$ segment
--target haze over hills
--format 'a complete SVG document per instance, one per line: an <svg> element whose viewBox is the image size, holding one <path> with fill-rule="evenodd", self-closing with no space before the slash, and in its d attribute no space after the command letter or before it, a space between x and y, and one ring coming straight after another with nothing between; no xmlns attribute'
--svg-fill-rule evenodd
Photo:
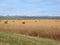
<svg viewBox="0 0 60 45"><path fill-rule="evenodd" d="M0 18L60 18L60 16L0 16Z"/></svg>

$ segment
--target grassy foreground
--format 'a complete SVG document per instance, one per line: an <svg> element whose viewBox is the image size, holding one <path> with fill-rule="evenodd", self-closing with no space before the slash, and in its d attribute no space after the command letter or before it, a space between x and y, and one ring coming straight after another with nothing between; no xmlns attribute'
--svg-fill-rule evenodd
<svg viewBox="0 0 60 45"><path fill-rule="evenodd" d="M27 36L18 34L12 33L0 32L0 45L60 45L60 42L58 41L47 39L39 38Z"/></svg>

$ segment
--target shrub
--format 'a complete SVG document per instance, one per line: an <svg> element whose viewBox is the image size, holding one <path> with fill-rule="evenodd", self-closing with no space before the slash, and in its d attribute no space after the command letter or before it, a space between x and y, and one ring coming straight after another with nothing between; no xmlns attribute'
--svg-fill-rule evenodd
<svg viewBox="0 0 60 45"><path fill-rule="evenodd" d="M35 22L37 22L36 20Z"/></svg>
<svg viewBox="0 0 60 45"><path fill-rule="evenodd" d="M8 24L8 21L3 22L6 24Z"/></svg>
<svg viewBox="0 0 60 45"><path fill-rule="evenodd" d="M25 22L22 22L22 24L25 24Z"/></svg>
<svg viewBox="0 0 60 45"><path fill-rule="evenodd" d="M16 21L11 21L14 22Z"/></svg>

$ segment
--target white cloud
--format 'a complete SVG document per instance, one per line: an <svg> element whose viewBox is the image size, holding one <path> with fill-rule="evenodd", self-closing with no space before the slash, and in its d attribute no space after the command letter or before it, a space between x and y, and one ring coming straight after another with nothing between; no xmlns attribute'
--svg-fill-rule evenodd
<svg viewBox="0 0 60 45"><path fill-rule="evenodd" d="M4 15L2 16L8 15L13 16L17 15L24 16L37 16L41 15L39 16L46 14L38 10L33 10L29 11L25 10L26 11L23 10L19 11L18 9L17 11L11 10L12 11L4 10L0 10L0 15Z"/></svg>
<svg viewBox="0 0 60 45"><path fill-rule="evenodd" d="M0 15L7 16L7 15L12 16L17 16L15 15L24 16L60 16L60 13L54 12L56 13L51 13L45 12L38 10L25 11L18 11L20 10L15 11L11 10L12 11L4 10L0 10Z"/></svg>
<svg viewBox="0 0 60 45"><path fill-rule="evenodd" d="M60 16L60 13L55 13L52 15L56 16Z"/></svg>

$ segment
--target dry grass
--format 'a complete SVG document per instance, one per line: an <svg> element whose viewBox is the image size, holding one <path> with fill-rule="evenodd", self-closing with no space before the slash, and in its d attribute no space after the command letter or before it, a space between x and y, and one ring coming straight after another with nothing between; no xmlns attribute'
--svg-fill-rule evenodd
<svg viewBox="0 0 60 45"><path fill-rule="evenodd" d="M60 40L60 18L59 20L57 19L39 19L33 20L35 19L31 20L8 20L9 23L5 24L6 20L2 20L2 22L0 22L0 28L1 30L0 31L4 31L9 32L18 33L26 35L35 36L47 38L55 39L56 40Z"/></svg>
<svg viewBox="0 0 60 45"><path fill-rule="evenodd" d="M0 32L0 45L60 45L60 41L58 41L47 39L34 37L24 35L12 33L2 32Z"/></svg>

